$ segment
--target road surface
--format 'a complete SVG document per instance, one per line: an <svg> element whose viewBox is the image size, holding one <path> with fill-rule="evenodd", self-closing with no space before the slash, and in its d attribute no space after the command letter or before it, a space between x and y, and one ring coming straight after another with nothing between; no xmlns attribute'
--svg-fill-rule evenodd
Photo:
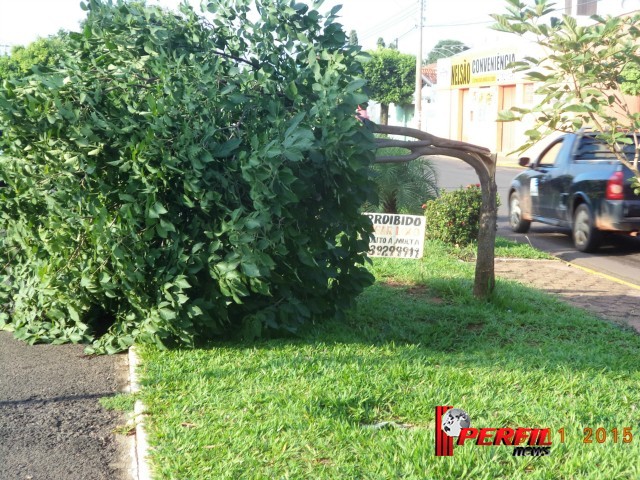
<svg viewBox="0 0 640 480"><path fill-rule="evenodd" d="M564 260L611 276L630 283L640 286L640 239L614 235L607 236L600 250L592 254L575 251L569 231L534 222L528 234L514 234L508 226L508 191L511 180L521 170L517 168L505 167L498 167L496 174L498 193L502 202L498 212L498 235L531 245ZM478 183L478 178L472 167L457 159L440 157L431 159L438 169L440 187L448 190Z"/></svg>

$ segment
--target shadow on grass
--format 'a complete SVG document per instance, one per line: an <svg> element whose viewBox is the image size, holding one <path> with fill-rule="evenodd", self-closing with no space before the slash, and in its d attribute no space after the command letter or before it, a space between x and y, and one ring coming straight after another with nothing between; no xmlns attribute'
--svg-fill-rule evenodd
<svg viewBox="0 0 640 480"><path fill-rule="evenodd" d="M374 347L390 346L399 355L404 355L402 346L413 347L405 350L412 359L418 358L427 363L508 369L545 369L568 368L575 370L637 372L640 355L640 336L628 327L601 319L563 303L548 295L513 282L499 281L492 301L480 301L471 296L472 284L469 280L431 278L421 283L380 282L371 287L358 298L357 307L352 310L344 321L330 320L301 332L298 337L263 340L254 342L212 343L203 348L262 349L285 349L291 346L358 344ZM368 351L366 361L375 369L388 360L387 355Z"/></svg>

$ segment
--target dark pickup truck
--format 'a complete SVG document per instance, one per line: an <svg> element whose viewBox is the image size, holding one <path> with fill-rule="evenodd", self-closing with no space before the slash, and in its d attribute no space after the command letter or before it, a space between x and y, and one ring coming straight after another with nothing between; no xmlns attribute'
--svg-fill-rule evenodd
<svg viewBox="0 0 640 480"><path fill-rule="evenodd" d="M533 221L570 228L576 249L586 252L598 249L602 231L638 235L640 230L640 196L635 195L631 186L632 172L618 161L607 145L598 140L595 133L566 134L550 143L534 162L525 157L520 159L520 165L530 167L515 177L511 184L509 194L509 221L513 232L526 233ZM629 159L633 156L632 145L626 153Z"/></svg>

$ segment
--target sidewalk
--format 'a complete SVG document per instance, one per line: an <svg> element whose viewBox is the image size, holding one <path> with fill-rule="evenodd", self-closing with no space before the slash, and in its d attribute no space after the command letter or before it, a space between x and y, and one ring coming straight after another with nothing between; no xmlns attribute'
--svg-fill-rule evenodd
<svg viewBox="0 0 640 480"><path fill-rule="evenodd" d="M559 260L540 260L496 259L495 264L496 277L509 279L517 281L526 286L537 288L548 293L558 295L560 299L574 306L585 309L599 316L617 323L630 326L640 333L640 287L623 282L615 281L577 266L571 265Z"/></svg>
<svg viewBox="0 0 640 480"><path fill-rule="evenodd" d="M124 480L130 478L129 438L114 432L127 421L121 413L106 410L99 404L99 398L121 393L127 384L126 355L92 357L83 355L83 345L30 345L14 339L10 332L0 332L0 480Z"/></svg>

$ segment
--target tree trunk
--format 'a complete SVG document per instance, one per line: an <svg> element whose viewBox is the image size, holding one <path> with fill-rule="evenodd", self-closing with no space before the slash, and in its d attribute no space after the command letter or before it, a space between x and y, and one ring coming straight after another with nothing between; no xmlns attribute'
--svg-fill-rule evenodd
<svg viewBox="0 0 640 480"><path fill-rule="evenodd" d="M380 107L380 121L381 125L388 125L388 119L389 105L387 104L381 104Z"/></svg>
<svg viewBox="0 0 640 480"><path fill-rule="evenodd" d="M492 292L495 286L494 260L495 254L495 241L497 225L497 186L495 180L495 163L493 169L485 180L481 179L482 201L480 219L476 265L474 286L473 293L475 297L482 298L487 298ZM495 162L496 158L494 154L493 159Z"/></svg>
<svg viewBox="0 0 640 480"><path fill-rule="evenodd" d="M397 196L397 192L392 192L389 197L383 200L383 213L390 214L398 214Z"/></svg>

